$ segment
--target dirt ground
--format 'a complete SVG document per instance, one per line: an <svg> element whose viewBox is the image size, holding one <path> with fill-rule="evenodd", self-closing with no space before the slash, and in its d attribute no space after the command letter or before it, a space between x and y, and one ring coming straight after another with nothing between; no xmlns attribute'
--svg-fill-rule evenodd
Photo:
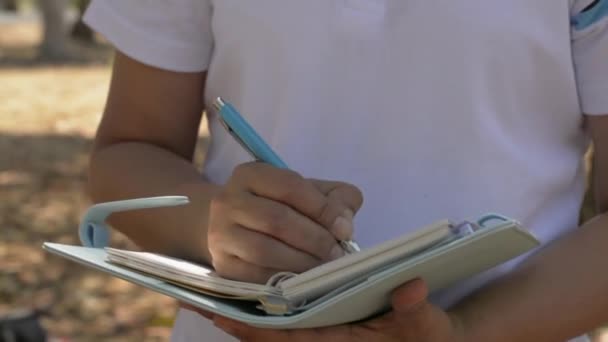
<svg viewBox="0 0 608 342"><path fill-rule="evenodd" d="M75 60L67 65L46 65L36 60L34 47L40 38L36 22L0 22L0 301L0 314L23 308L37 308L49 311L42 321L53 337L62 337L69 341L164 341L168 339L176 305L173 300L45 253L41 248L43 241L77 244L77 226L82 213L90 203L83 192L86 176L87 155L91 147L93 134L101 113L109 81L110 50L106 47L73 45ZM126 246L126 240L115 234L113 238L116 246ZM204 151L204 138L199 145L199 151ZM598 337L597 341L608 341L608 337ZM205 137L204 127L200 136Z"/></svg>
<svg viewBox="0 0 608 342"><path fill-rule="evenodd" d="M0 274L0 315L18 309L34 307L50 311L42 322L52 335L74 341L167 341L176 307L173 300L50 255L40 248L44 241L78 243L76 229L82 213L90 203L83 192L86 176L85 170L95 128L100 116L109 82L109 48L74 46L74 52L81 58L67 65L45 65L34 59L34 47L39 37L36 23L18 23L0 24ZM117 246L125 245L125 239L114 235Z"/></svg>

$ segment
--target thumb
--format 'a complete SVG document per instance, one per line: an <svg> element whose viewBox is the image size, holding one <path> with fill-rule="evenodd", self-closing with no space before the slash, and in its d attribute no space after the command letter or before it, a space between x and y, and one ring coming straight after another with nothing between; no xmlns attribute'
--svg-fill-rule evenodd
<svg viewBox="0 0 608 342"><path fill-rule="evenodd" d="M406 283L395 290L392 295L391 301L393 312L405 314L414 311L423 304L425 303L428 295L428 288L424 280L418 278Z"/></svg>
<svg viewBox="0 0 608 342"><path fill-rule="evenodd" d="M446 341L465 340L454 334L459 334L462 332L454 330L459 326L454 325L456 322L444 311L433 305L427 300L428 294L428 288L425 282L421 279L417 279L405 284L393 292L392 300L393 310L393 324L401 327L400 332L406 336L405 340L428 341Z"/></svg>

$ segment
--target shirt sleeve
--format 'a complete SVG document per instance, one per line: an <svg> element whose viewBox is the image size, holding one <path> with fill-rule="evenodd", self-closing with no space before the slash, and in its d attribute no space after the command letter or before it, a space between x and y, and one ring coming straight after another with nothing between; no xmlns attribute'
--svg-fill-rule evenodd
<svg viewBox="0 0 608 342"><path fill-rule="evenodd" d="M213 38L211 28L211 6L208 0L182 0L178 1L164 0L92 0L83 17L84 22L107 39L118 50L130 57L148 65L177 72L193 72L207 70L213 46Z"/></svg>
<svg viewBox="0 0 608 342"><path fill-rule="evenodd" d="M595 115L608 114L608 0L576 0L574 3L571 22L572 28L572 52L580 100L583 112L589 115Z"/></svg>

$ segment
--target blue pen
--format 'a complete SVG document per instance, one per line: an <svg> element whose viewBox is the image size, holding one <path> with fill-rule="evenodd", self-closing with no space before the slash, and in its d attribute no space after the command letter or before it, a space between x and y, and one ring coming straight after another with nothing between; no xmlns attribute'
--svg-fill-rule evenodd
<svg viewBox="0 0 608 342"><path fill-rule="evenodd" d="M225 102L222 98L218 97L213 103L213 108L217 111L219 120L226 130L255 160L266 163L278 168L288 169L287 165L272 149L257 133L253 128L239 113L230 103ZM343 248L349 253L360 251L359 246L353 241L340 241Z"/></svg>
<svg viewBox="0 0 608 342"><path fill-rule="evenodd" d="M218 111L220 121L225 128L244 149L251 154L254 159L269 164L278 168L288 169L287 165L257 133L232 105L224 101L218 97L212 106Z"/></svg>

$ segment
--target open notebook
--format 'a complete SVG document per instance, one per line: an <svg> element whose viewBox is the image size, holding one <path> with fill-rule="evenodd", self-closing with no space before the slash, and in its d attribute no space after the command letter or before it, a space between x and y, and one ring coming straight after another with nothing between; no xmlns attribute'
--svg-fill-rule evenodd
<svg viewBox="0 0 608 342"><path fill-rule="evenodd" d="M443 288L529 251L539 245L538 241L516 221L499 215L487 215L471 222L453 223L447 220L440 220L401 237L348 255L300 274L284 272L276 274L265 284L247 283L221 278L211 268L162 255L122 250L96 245L93 230L101 228L100 223L109 213L98 214L92 209L83 222L83 243L92 247L73 246L51 243L43 244L46 250L183 301L203 309L260 327L289 328L305 328L339 324L364 319L387 309L391 292L401 284L419 277L427 282L431 291Z"/></svg>

